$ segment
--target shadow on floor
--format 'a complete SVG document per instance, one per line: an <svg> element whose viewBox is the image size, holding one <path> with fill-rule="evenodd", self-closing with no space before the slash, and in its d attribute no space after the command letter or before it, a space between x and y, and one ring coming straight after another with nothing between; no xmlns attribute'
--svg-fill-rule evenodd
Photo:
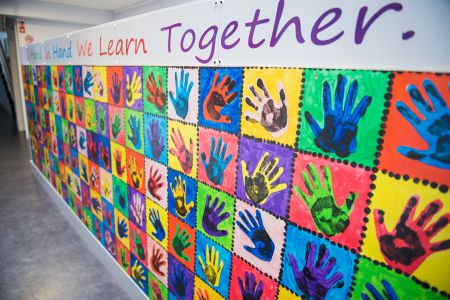
<svg viewBox="0 0 450 300"><path fill-rule="evenodd" d="M0 300L12 299L16 300L25 299L130 299L127 295L114 280L112 276L95 256L87 248L83 241L72 228L32 175L28 151L28 145L24 134L15 133L11 118L0 109L0 265Z"/></svg>

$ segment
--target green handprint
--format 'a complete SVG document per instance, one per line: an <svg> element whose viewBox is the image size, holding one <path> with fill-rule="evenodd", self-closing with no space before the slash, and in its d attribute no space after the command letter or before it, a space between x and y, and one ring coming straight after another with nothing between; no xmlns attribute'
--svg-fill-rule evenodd
<svg viewBox="0 0 450 300"><path fill-rule="evenodd" d="M105 134L106 128L106 114L104 109L103 106L99 106L98 109L98 121L99 127L102 133Z"/></svg>
<svg viewBox="0 0 450 300"><path fill-rule="evenodd" d="M180 233L178 223L176 226L176 232L174 237L172 241L172 245L176 254L186 261L190 261L190 258L188 257L183 253L185 249L186 249L192 246L192 244L189 240L191 235L187 233L185 229L183 229Z"/></svg>
<svg viewBox="0 0 450 300"><path fill-rule="evenodd" d="M302 170L302 176L308 195L297 186L293 186L299 197L303 199L310 209L313 220L318 230L328 236L333 236L344 231L349 224L349 216L355 201L358 195L352 191L341 207L337 207L332 185L332 177L330 167L326 165L323 169L323 175L324 179L322 184L317 168L313 164L309 163L307 167L308 172Z"/></svg>
<svg viewBox="0 0 450 300"><path fill-rule="evenodd" d="M124 269L127 269L129 266L127 262L126 256L126 252L125 249L121 248L120 251L120 258L121 264Z"/></svg>
<svg viewBox="0 0 450 300"><path fill-rule="evenodd" d="M114 139L118 139L117 138L120 133L122 129L122 121L121 116L117 113L114 118L114 120L112 124L112 132Z"/></svg>
<svg viewBox="0 0 450 300"><path fill-rule="evenodd" d="M76 107L77 115L79 120L83 121L83 111L80 103L76 103Z"/></svg>
<svg viewBox="0 0 450 300"><path fill-rule="evenodd" d="M132 234L132 236L135 246L137 253L140 259L145 260L146 258L146 257L142 242L140 235L135 231L133 229Z"/></svg>

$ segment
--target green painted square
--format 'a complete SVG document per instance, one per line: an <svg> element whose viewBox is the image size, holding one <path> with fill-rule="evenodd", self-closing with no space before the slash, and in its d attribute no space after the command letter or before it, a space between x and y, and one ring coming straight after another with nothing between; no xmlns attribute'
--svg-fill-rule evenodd
<svg viewBox="0 0 450 300"><path fill-rule="evenodd" d="M354 70L326 70L306 69L304 77L303 97L301 111L301 124L299 140L297 145L298 149L312 152L325 154L335 158L345 159L368 166L374 166L375 153L377 150L377 138L380 130L382 113L384 109L385 98L384 97L387 91L389 76L388 72ZM335 91L337 82L337 78L339 74L347 79L344 95L343 106L345 106L347 94L351 84L355 79L358 84L358 88L355 103L352 112L354 112L359 102L366 96L373 97L366 111L357 124L356 147L354 152L345 157L341 157L333 152L325 152L316 145L313 132L305 117L305 113L309 112L316 121L321 129L324 127L323 88L325 81L330 85L332 109L335 107Z"/></svg>
<svg viewBox="0 0 450 300"><path fill-rule="evenodd" d="M92 213L88 207L87 209L84 205L84 217L85 215L84 223L86 227L90 230L93 235L95 235L93 221Z"/></svg>
<svg viewBox="0 0 450 300"><path fill-rule="evenodd" d="M75 194L71 191L68 188L67 192L68 204L71 209L72 210L74 214L76 214L76 210L74 209L76 209L75 200Z"/></svg>
<svg viewBox="0 0 450 300"><path fill-rule="evenodd" d="M126 142L126 146L130 149L141 154L144 154L144 136L143 132L144 122L143 113L130 109L125 108L124 111L125 133ZM133 123L133 118L135 118L136 122L135 124L139 127L139 142L135 144L133 142L133 135L131 130Z"/></svg>
<svg viewBox="0 0 450 300"><path fill-rule="evenodd" d="M386 268L375 264L365 257L361 257L358 266L358 271L356 272L354 288L351 299L363 299L363 294L369 296L369 299L375 299L367 287L371 285L382 295L383 295L388 299L448 299L437 293L423 287L414 281L413 279L397 273L393 270L389 270ZM385 287L386 285L391 286L397 298L388 296L388 292ZM384 285L381 280L385 281Z"/></svg>
<svg viewBox="0 0 450 300"><path fill-rule="evenodd" d="M217 190L205 184L198 182L197 203L197 224L196 226L198 230L231 252L233 232L234 214L234 207L235 199L229 195L223 192ZM202 223L206 202L207 195L211 196L210 205L214 202L216 197L219 199L217 207L223 202L226 204L220 214L221 215L229 211L230 216L222 222L218 224L218 229L228 231L227 235L221 236L212 236L205 232Z"/></svg>
<svg viewBox="0 0 450 300"><path fill-rule="evenodd" d="M151 270L149 269L148 275L149 279L148 284L149 299L151 300L168 299L168 289L160 282L156 276L152 274ZM159 289L161 293L162 298L158 298L154 291L152 287L152 282L153 282L158 285Z"/></svg>
<svg viewBox="0 0 450 300"><path fill-rule="evenodd" d="M113 195L114 205L122 214L128 218L129 217L128 204L128 190L127 183L124 182L120 179L115 176L111 176L113 177ZM120 199L119 195L119 191L123 198L124 199ZM120 201L122 201L125 203L120 203Z"/></svg>
<svg viewBox="0 0 450 300"><path fill-rule="evenodd" d="M91 99L84 99L85 113L85 128L90 131L96 133L97 131L96 118L96 114L95 101Z"/></svg>
<svg viewBox="0 0 450 300"><path fill-rule="evenodd" d="M64 67L65 79L65 87L66 93L73 94L73 71L72 66L66 66ZM72 81L72 84L68 85L67 83L69 79L71 83Z"/></svg>
<svg viewBox="0 0 450 300"><path fill-rule="evenodd" d="M162 116L167 116L167 102L168 98L167 91L167 69L164 67L155 67L143 66L143 93L144 113L150 113ZM153 103L150 101L152 96L149 91L147 87L147 80L152 73L155 79L155 83L159 89L160 85L159 76L161 79L162 85L165 97L165 104L161 110Z"/></svg>
<svg viewBox="0 0 450 300"><path fill-rule="evenodd" d="M48 111L50 112L54 112L53 94L53 90L49 89L47 89L47 98L50 104L49 107Z"/></svg>

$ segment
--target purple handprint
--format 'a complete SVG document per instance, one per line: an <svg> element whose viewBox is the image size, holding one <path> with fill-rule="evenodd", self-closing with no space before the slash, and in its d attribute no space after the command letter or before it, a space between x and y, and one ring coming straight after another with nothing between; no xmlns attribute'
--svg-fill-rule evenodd
<svg viewBox="0 0 450 300"><path fill-rule="evenodd" d="M229 218L230 214L229 212L224 212L226 213L221 214L225 206L225 202L222 202L219 206L219 199L220 198L216 197L213 203L211 200L211 196L207 194L206 199L206 203L202 220L202 225L206 233L212 236L226 236L229 232L226 230L219 230L218 228L219 224Z"/></svg>
<svg viewBox="0 0 450 300"><path fill-rule="evenodd" d="M238 282L240 290L243 300L260 300L262 296L263 292L264 285L262 281L257 282L253 273L245 272L245 285L240 277L238 277Z"/></svg>
<svg viewBox="0 0 450 300"><path fill-rule="evenodd" d="M343 276L341 272L336 272L330 276L331 273L336 263L336 259L332 257L328 259L329 255L329 251L324 244L320 244L317 260L315 263L316 253L316 245L309 242L306 245L305 261L306 262L302 270L299 269L297 261L292 253L289 253L289 263L292 269L297 286L302 293L308 298L315 299L324 299L327 293L333 288L342 288L344 284L342 280Z"/></svg>
<svg viewBox="0 0 450 300"><path fill-rule="evenodd" d="M164 138L162 134L161 135L161 130L157 121L152 121L150 125L150 129L149 131L148 127L146 132L149 140L150 140L151 150L153 157L157 160L159 160L163 151L164 151Z"/></svg>

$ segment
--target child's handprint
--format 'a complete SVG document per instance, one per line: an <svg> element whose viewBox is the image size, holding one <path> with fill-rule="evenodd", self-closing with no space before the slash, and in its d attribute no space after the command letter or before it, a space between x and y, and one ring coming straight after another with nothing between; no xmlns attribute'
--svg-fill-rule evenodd
<svg viewBox="0 0 450 300"><path fill-rule="evenodd" d="M169 93L170 99L175 109L176 114L181 118L185 119L188 112L189 106L189 96L194 83L189 81L189 72L184 73L184 69L181 69L181 75L180 82L178 82L178 72L175 72L175 84L176 96L175 98L171 90Z"/></svg>
<svg viewBox="0 0 450 300"><path fill-rule="evenodd" d="M227 123L231 123L231 115L234 111L233 107L237 106L237 101L235 101L238 95L238 91L233 91L236 86L236 82L227 75L224 77L220 83L217 83L219 78L219 74L220 73L216 72L209 92L204 101L203 106L203 112L206 119L211 120L216 122Z"/></svg>
<svg viewBox="0 0 450 300"><path fill-rule="evenodd" d="M306 110L305 117L315 137L315 143L317 147L326 152L336 153L340 157L346 157L355 152L357 145L357 139L358 123L365 113L372 100L371 96L364 96L357 106L354 110L358 88L358 82L355 80L350 84L344 106L344 97L347 80L344 76L338 75L335 95L334 108L332 105L330 85L326 80L323 85L323 92L322 96L323 100L324 124L324 128L321 128L309 111Z"/></svg>
<svg viewBox="0 0 450 300"><path fill-rule="evenodd" d="M430 105L423 97L415 85L409 85L407 90L413 102L420 112L424 117L424 119L419 118L412 110L401 101L397 102L396 106L398 110L407 121L414 127L417 132L429 145L427 150L416 149L405 146L399 146L398 152L411 159L420 161L426 164L436 167L446 169L450 169L450 110L439 92L431 80L424 80L423 85L433 106L433 109Z"/></svg>
<svg viewBox="0 0 450 300"><path fill-rule="evenodd" d="M175 148L170 148L170 153L176 157L179 161L182 168L185 173L188 174L191 172L193 164L193 142L191 137L190 140L190 146L189 150L187 149L183 138L181 134L180 129L177 129L178 135L176 134L174 129L172 129L172 133L171 138L174 143Z"/></svg>

